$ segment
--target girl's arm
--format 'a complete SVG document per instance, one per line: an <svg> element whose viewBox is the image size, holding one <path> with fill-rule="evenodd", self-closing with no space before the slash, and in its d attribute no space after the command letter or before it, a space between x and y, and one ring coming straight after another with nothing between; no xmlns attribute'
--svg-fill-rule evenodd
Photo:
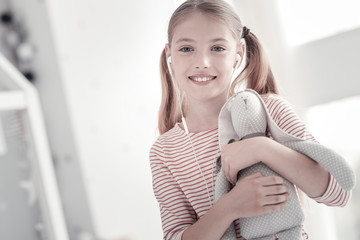
<svg viewBox="0 0 360 240"><path fill-rule="evenodd" d="M330 173L319 164L308 157L281 144L269 138L262 137L257 139L256 139L260 145L258 155L258 159L285 178L296 185L310 197L313 198L322 196L325 192L329 183Z"/></svg>
<svg viewBox="0 0 360 240"><path fill-rule="evenodd" d="M319 197L325 192L329 182L329 173L316 162L306 156L291 149L267 137L255 137L226 145L222 151L222 166L225 174L230 181L231 182L236 182L237 172L256 163L261 161L285 178L296 185L306 193L309 197Z"/></svg>
<svg viewBox="0 0 360 240"><path fill-rule="evenodd" d="M318 202L331 206L345 206L350 198L351 192L348 192L341 188L334 178L323 168L316 162L305 156L266 138L256 138L227 145L222 150L222 154L223 168L226 176L232 182L236 181L236 175L238 171L257 162L262 161L274 170L298 186L311 197ZM304 124L297 115L290 105L283 99L276 95L267 95L264 99L269 112L273 119L280 128L289 134L310 141L316 142L315 138L308 132ZM241 161L238 160L241 155Z"/></svg>
<svg viewBox="0 0 360 240"><path fill-rule="evenodd" d="M220 239L226 230L234 220L240 217L247 217L259 215L280 209L285 206L284 202L288 199L288 186L282 185L283 179L279 177L265 177L258 173L248 176L241 181L227 194L217 201L205 215L198 219L194 210L179 186L176 182L165 163L160 142L156 142L152 147L150 151L150 164L152 173L154 193L160 207L164 239L178 240L195 239L204 239L208 240L215 239Z"/></svg>
<svg viewBox="0 0 360 240"><path fill-rule="evenodd" d="M172 175L164 160L164 155L162 149L162 145L159 140L152 146L150 153L150 164L152 175L152 183L154 194L158 202L160 210L161 219L163 234L163 239L180 240L185 229L196 222L196 213Z"/></svg>
<svg viewBox="0 0 360 240"><path fill-rule="evenodd" d="M276 176L264 177L259 173L255 173L244 178L236 184L236 186L228 193L218 200L208 212L195 223L185 230L182 238L183 240L192 239L203 240L219 239L234 220L243 217L252 217L272 212L281 209L285 207L285 201L289 198L288 187L283 184L283 179Z"/></svg>
<svg viewBox="0 0 360 240"><path fill-rule="evenodd" d="M326 191L321 197L313 198L316 202L324 204L328 206L344 207L349 201L351 197L351 191L346 191L343 189L332 175L330 175L330 178L328 187Z"/></svg>
<svg viewBox="0 0 360 240"><path fill-rule="evenodd" d="M309 141L317 142L315 138L308 132L305 125L297 115L289 103L279 96L277 95L269 95L263 96L263 100L264 100L271 115L273 119L278 125L278 126L289 134L302 138ZM332 175L330 175L328 186L325 193L320 197L314 198L312 199L318 202L329 206L333 206L344 207L348 203L351 197L351 191L347 191L343 189Z"/></svg>

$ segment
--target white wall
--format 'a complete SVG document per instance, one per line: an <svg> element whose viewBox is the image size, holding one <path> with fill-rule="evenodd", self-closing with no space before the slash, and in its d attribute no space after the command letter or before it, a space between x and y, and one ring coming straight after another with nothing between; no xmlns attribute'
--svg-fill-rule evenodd
<svg viewBox="0 0 360 240"><path fill-rule="evenodd" d="M293 69L292 76L298 87L302 91L304 96L301 101L304 106L311 106L333 101L360 94L360 71L359 73L360 64L358 57L360 54L360 48L359 44L360 38L360 28L344 32L308 43L294 48L293 55Z"/></svg>
<svg viewBox="0 0 360 240"><path fill-rule="evenodd" d="M160 98L159 57L166 41L166 24L173 9L173 3L167 0L157 1L155 5L152 1L129 1L107 0L101 2L93 0L70 0L56 1L48 1L49 16L50 14L65 87L68 95L77 143L97 233L100 238L161 239L162 235L158 207L152 191L148 154L150 147L156 136L156 119Z"/></svg>
<svg viewBox="0 0 360 240"><path fill-rule="evenodd" d="M46 1L30 0L12 0L10 1L0 0L0 11L11 10L16 26L22 30L20 34L25 34L27 40L34 46L35 54L29 66L31 70L35 73L35 80L34 84L38 91L44 115L52 158L57 177L68 229L71 240L85 232L91 234L93 233L93 226L91 214L89 210L88 201L78 154L76 137L73 131L72 118L69 113L68 108L68 94L64 87L62 79L62 72L58 65L61 60L57 58L56 51L53 41L52 28L49 23ZM7 47L4 40L8 33L5 26L1 25L0 32L1 40L0 44L2 48ZM10 59L14 57L10 54L7 55ZM7 53L10 53L9 49L5 49Z"/></svg>
<svg viewBox="0 0 360 240"><path fill-rule="evenodd" d="M302 1L296 0L289 2L278 0L269 1L255 0L237 0L236 5L244 24L250 27L259 38L267 51L276 78L279 83L281 92L290 102L294 103L295 107L300 113L305 112L307 107L353 95L359 94L360 88L360 75L357 70L360 66L357 57L360 52L360 48L357 43L360 37L360 16L352 10L359 8L359 3L352 0L340 1L336 0L328 1L321 1L314 5L312 1ZM320 16L320 11L324 13ZM299 41L303 44L298 45Z"/></svg>

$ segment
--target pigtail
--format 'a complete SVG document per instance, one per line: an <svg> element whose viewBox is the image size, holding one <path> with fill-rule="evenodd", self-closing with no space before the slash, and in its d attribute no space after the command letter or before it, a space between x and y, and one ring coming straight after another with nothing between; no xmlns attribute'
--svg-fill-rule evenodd
<svg viewBox="0 0 360 240"><path fill-rule="evenodd" d="M178 103L176 92L174 88L173 82L170 75L167 64L166 57L165 48L162 52L160 59L160 71L162 87L162 96L160 108L159 113L158 126L160 134L164 133L172 128L176 123L181 121L181 116L179 108Z"/></svg>
<svg viewBox="0 0 360 240"><path fill-rule="evenodd" d="M271 93L278 94L278 88L267 57L263 48L257 37L248 29L245 26L243 32L243 37L246 43L246 64L243 70L238 77L237 82L245 80L246 82L246 87L254 90L260 94L266 94Z"/></svg>

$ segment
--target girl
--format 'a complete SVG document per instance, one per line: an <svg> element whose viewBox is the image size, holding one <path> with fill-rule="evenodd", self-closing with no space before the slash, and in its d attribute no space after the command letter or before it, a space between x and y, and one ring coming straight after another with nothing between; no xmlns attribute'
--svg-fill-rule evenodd
<svg viewBox="0 0 360 240"><path fill-rule="evenodd" d="M227 99L243 81L250 88L261 94L273 118L280 128L293 135L315 141L290 106L279 96L275 80L258 39L250 30L242 26L240 19L228 4L220 0L188 0L175 10L169 22L168 41L161 56L162 100L159 116L159 128L161 135L153 145L150 151L150 161L153 178L153 188L160 207L164 239L219 239L233 221L239 218L256 216L278 210L284 207L288 198L288 189L283 183L283 179L275 176L266 177L258 173L251 175L237 183L231 191L214 204L213 199L214 182L216 177L215 171L215 161L220 153L218 141L218 114ZM333 177L321 166L307 157L265 137L257 137L227 145L221 150L222 168L229 181L236 182L236 175L239 170L261 161L293 183L310 197L321 203L332 206L344 206L348 202L350 194L341 188ZM232 73L244 58L246 63L244 68L231 85ZM236 223L237 239L242 239L240 226Z"/></svg>

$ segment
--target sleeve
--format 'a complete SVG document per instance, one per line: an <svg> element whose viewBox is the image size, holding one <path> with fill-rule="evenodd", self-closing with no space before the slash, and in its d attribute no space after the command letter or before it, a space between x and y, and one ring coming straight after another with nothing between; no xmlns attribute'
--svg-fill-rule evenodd
<svg viewBox="0 0 360 240"><path fill-rule="evenodd" d="M277 125L283 130L289 134L301 138L305 140L317 142L315 138L308 132L305 125L287 101L277 95L268 95L263 98L266 105L270 114ZM335 206L344 207L349 202L351 195L351 191L347 191L343 189L331 174L329 182L327 189L323 195L319 197L312 199L320 203L324 204L328 206Z"/></svg>
<svg viewBox="0 0 360 240"><path fill-rule="evenodd" d="M330 175L330 179L328 187L325 193L321 196L313 199L319 203L322 203L329 206L333 206L344 207L349 201L351 197L351 191L346 191L341 188L341 187L332 175Z"/></svg>
<svg viewBox="0 0 360 240"><path fill-rule="evenodd" d="M195 222L197 218L194 210L170 171L164 160L164 154L158 141L152 147L150 151L150 163L152 174L152 181L154 194L159 204L162 226L164 236L163 239L181 240L184 231Z"/></svg>

